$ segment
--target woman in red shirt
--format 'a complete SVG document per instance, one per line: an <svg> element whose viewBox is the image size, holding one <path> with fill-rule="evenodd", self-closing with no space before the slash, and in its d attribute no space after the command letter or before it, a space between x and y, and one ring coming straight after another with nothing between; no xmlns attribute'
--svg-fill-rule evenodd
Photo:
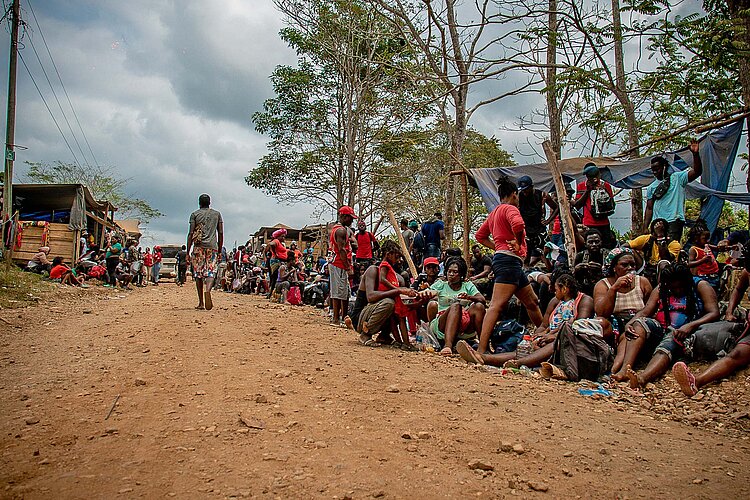
<svg viewBox="0 0 750 500"><path fill-rule="evenodd" d="M516 184L503 175L498 182L498 192L501 202L491 213L476 233L475 238L481 244L496 251L491 262L495 278L491 302L484 319L480 336L479 353L483 354L488 350L490 337L501 312L514 293L527 309L530 318L536 326L542 325L543 319L538 303L538 299L530 285L522 266L527 251L524 221L518 208L518 192Z"/></svg>

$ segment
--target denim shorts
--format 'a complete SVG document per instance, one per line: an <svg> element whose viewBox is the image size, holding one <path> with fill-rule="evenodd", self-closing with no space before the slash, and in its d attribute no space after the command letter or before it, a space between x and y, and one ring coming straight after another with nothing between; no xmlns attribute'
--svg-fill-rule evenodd
<svg viewBox="0 0 750 500"><path fill-rule="evenodd" d="M665 354L672 362L676 358L680 358L684 353L684 346L682 342L675 340L674 335L674 330L671 328L664 328L657 320L650 318L640 318L639 323L646 329L647 339L646 345L643 350L651 350L646 347L652 345L656 345L654 353L659 352Z"/></svg>
<svg viewBox="0 0 750 500"><path fill-rule="evenodd" d="M522 262L520 258L501 253L495 253L492 260L492 267L495 278L494 282L497 284L505 284L516 285L519 289L529 285L528 277L522 267Z"/></svg>

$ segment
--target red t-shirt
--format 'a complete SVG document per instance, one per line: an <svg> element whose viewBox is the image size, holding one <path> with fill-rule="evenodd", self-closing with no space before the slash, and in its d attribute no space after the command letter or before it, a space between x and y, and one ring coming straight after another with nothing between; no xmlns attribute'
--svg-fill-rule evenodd
<svg viewBox="0 0 750 500"><path fill-rule="evenodd" d="M329 239L329 247L334 254L334 258L331 264L341 269L347 269L341 256L338 252L338 247L335 240L335 236L337 231L342 228L347 231L346 243L344 248L346 255L342 258L345 258L347 262L351 263L352 259L352 253L351 244L348 235L348 229L344 228L341 224L336 224L331 231Z"/></svg>
<svg viewBox="0 0 750 500"><path fill-rule="evenodd" d="M485 239L491 235L494 243L496 252L500 252L522 258L523 259L527 254L527 247L525 233L525 224L518 207L508 204L500 204L489 215L485 221L480 227L475 236L477 240ZM515 233L522 232L523 236L519 244L520 248L518 253L514 252L508 242L516 239Z"/></svg>
<svg viewBox="0 0 750 500"><path fill-rule="evenodd" d="M589 195L583 208L583 219L582 221L584 226L609 226L610 224L608 217L597 219L591 215L591 198ZM576 200L580 199L584 194L586 190L586 181L582 181L577 184ZM611 185L604 181L599 180L605 190L611 195L609 196L614 196Z"/></svg>
<svg viewBox="0 0 750 500"><path fill-rule="evenodd" d="M367 231L363 234L359 232L355 233L356 240L358 245L356 252L356 258L361 259L371 259L373 256L372 247L372 243L376 241L375 236L371 232Z"/></svg>
<svg viewBox="0 0 750 500"><path fill-rule="evenodd" d="M71 270L66 266L64 265L57 265L52 268L50 272L49 278L52 279L60 279L67 272Z"/></svg>

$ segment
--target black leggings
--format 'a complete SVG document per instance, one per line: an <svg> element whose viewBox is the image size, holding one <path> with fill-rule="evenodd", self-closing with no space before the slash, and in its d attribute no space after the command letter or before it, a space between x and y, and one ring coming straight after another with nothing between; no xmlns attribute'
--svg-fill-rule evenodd
<svg viewBox="0 0 750 500"><path fill-rule="evenodd" d="M106 259L108 278L109 285L116 286L116 279L115 275L117 266L119 262L119 256L111 256Z"/></svg>

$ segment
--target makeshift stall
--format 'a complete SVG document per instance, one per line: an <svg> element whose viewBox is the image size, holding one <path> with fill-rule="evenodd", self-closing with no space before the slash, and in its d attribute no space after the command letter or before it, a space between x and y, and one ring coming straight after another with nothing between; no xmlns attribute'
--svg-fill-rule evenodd
<svg viewBox="0 0 750 500"><path fill-rule="evenodd" d="M107 202L96 201L86 186L79 184L13 184L14 212L18 213L13 242L13 261L22 265L29 261L41 246L50 246L50 258L59 256L69 263L75 262L80 256L80 240L84 231L93 236L95 242L100 245L104 242L105 230L118 228L113 219L116 208Z"/></svg>

